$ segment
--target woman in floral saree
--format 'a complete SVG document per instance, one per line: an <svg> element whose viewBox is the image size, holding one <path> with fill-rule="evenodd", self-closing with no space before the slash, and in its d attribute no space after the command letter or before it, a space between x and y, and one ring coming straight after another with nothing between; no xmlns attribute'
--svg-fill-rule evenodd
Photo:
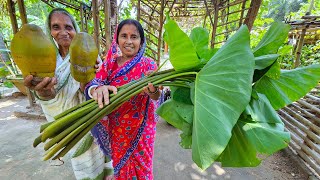
<svg viewBox="0 0 320 180"><path fill-rule="evenodd" d="M96 142L103 151L105 155L110 155L113 161L114 175L114 179L149 179L153 179L152 168L152 164L154 148L154 143L156 128L155 111L156 101L160 95L160 91L150 83L139 94L133 97L117 109L103 119L93 128L91 132L94 137ZM145 42L144 33L140 23L135 20L128 19L121 22L119 25L112 44L108 52L106 59L103 64L95 79L88 84L86 90L86 95L96 100L101 108L104 104L108 104L108 89L116 93L116 88L144 77L148 73L156 70L158 65L151 59L143 56L145 49Z"/></svg>

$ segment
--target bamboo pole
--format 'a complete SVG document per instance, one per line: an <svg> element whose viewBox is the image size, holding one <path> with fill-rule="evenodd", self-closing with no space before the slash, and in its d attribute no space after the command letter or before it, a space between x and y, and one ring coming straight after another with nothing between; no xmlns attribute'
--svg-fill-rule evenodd
<svg viewBox="0 0 320 180"><path fill-rule="evenodd" d="M111 7L110 2L109 0L105 0L104 3L104 8L105 20L104 18L105 26L105 31L106 47L104 48L108 49L109 49L109 48L111 44L111 26L110 22L111 12Z"/></svg>
<svg viewBox="0 0 320 180"><path fill-rule="evenodd" d="M316 121L316 123L320 123L320 119L313 114L307 111L301 107L300 108L299 103L294 103L288 106L292 107L291 106L295 108L297 112L301 112L302 113L312 120L314 124Z"/></svg>
<svg viewBox="0 0 320 180"><path fill-rule="evenodd" d="M280 115L285 118L288 122L292 123L293 125L301 130L309 136L315 143L320 144L320 140L319 136L314 133L310 131L302 124L293 118L287 113L284 111L280 109L280 110L277 111L280 112Z"/></svg>
<svg viewBox="0 0 320 180"><path fill-rule="evenodd" d="M27 19L26 8L25 10L24 0L17 0L20 14L21 22L22 20L22 25L25 24L29 23L28 22Z"/></svg>
<svg viewBox="0 0 320 180"><path fill-rule="evenodd" d="M213 27L214 25L214 23L211 16L210 11L208 7L207 1L205 0L204 1L204 2L206 9L206 13L209 17L210 22Z"/></svg>
<svg viewBox="0 0 320 180"><path fill-rule="evenodd" d="M84 17L85 19L84 12L84 6L82 2L80 5L80 16L81 22L80 20L81 24L81 31L83 32L87 32L84 25Z"/></svg>
<svg viewBox="0 0 320 180"><path fill-rule="evenodd" d="M15 11L15 6L13 1L11 0L7 0L7 7L10 17L12 28L14 34L16 34L18 31L18 27Z"/></svg>
<svg viewBox="0 0 320 180"><path fill-rule="evenodd" d="M313 161L300 149L293 145L292 146L292 142L289 143L289 144L292 149L304 160L307 164L319 174L320 174L320 169L318 165Z"/></svg>
<svg viewBox="0 0 320 180"><path fill-rule="evenodd" d="M294 66L296 69L300 64L301 52L304 42L304 40L306 32L307 27L304 27L304 29L302 29L298 44L296 52L296 57L295 61Z"/></svg>
<svg viewBox="0 0 320 180"><path fill-rule="evenodd" d="M16 77L16 75L13 71L10 66L9 67L3 58L1 52L0 54L0 58L2 62L6 67L9 71L12 76L15 77Z"/></svg>
<svg viewBox="0 0 320 180"><path fill-rule="evenodd" d="M320 103L320 98L314 96L309 94L307 94L306 97L307 97L314 100L316 102Z"/></svg>
<svg viewBox="0 0 320 180"><path fill-rule="evenodd" d="M206 28L206 22L208 15L208 11L207 13L204 17L203 24L203 26L201 27Z"/></svg>
<svg viewBox="0 0 320 180"><path fill-rule="evenodd" d="M314 105L316 107L317 104L319 104L319 101L311 98L308 98L304 100L309 103Z"/></svg>
<svg viewBox="0 0 320 180"><path fill-rule="evenodd" d="M317 108L311 104L308 103L302 100L298 100L297 102L308 108L318 114L320 114L320 109Z"/></svg>
<svg viewBox="0 0 320 180"><path fill-rule="evenodd" d="M299 120L299 122L306 126L310 129L317 133L318 134L320 134L320 128L317 126L316 126L305 118L303 117L299 114L287 107L285 107L282 109L287 111L286 112L297 120Z"/></svg>
<svg viewBox="0 0 320 180"><path fill-rule="evenodd" d="M283 117L280 116L281 120L284 122L285 126L285 128L291 133L291 139L293 135L295 139L298 142L303 141L306 145L314 150L318 153L320 153L320 147L309 139L303 132L289 122Z"/></svg>
<svg viewBox="0 0 320 180"><path fill-rule="evenodd" d="M305 144L295 135L293 133L289 134L291 135L291 141L294 141L297 146L298 146L306 153L310 156L316 161L317 161L318 164L320 164L319 152L319 148L313 149Z"/></svg>
<svg viewBox="0 0 320 180"><path fill-rule="evenodd" d="M137 20L140 21L141 14L140 13L141 8L141 4L140 0L138 0L137 5Z"/></svg>
<svg viewBox="0 0 320 180"><path fill-rule="evenodd" d="M92 0L92 11L94 26L94 37L96 45L100 53L99 35L99 14L97 0Z"/></svg>
<svg viewBox="0 0 320 180"><path fill-rule="evenodd" d="M219 6L218 6L220 2L220 0L215 0L217 1L212 0L212 2L214 5L214 18L212 30L211 39L211 48L214 48L215 42L215 36L217 28L218 20Z"/></svg>
<svg viewBox="0 0 320 180"><path fill-rule="evenodd" d="M164 0L161 0L160 13L159 25L160 24L158 31L159 29L158 39L157 52L158 50L157 55L157 57L156 62L158 66L160 65L161 49L163 40L162 37L162 29L164 21L163 14L165 4Z"/></svg>
<svg viewBox="0 0 320 180"><path fill-rule="evenodd" d="M242 4L241 12L239 22L239 28L242 24L242 23L244 15L244 11L246 10L245 6L246 4L246 0L244 0Z"/></svg>

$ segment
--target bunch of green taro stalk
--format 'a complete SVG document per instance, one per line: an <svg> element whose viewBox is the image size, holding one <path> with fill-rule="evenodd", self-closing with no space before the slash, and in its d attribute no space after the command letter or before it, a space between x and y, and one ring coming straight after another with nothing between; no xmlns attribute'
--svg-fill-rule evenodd
<svg viewBox="0 0 320 180"><path fill-rule="evenodd" d="M202 28L194 28L188 37L175 22L167 18L164 37L169 46L170 52L170 61L174 69L154 73L137 81L132 82L119 88L116 95L110 94L110 104L100 109L95 101L89 100L55 117L55 121L41 126L41 135L35 139L34 146L46 141L44 148L46 152L44 159L56 159L63 156L105 116L109 114L130 98L142 92L142 88L150 82L157 86L159 85L170 86L172 93L172 98L164 103L157 109L157 113L168 122L182 131L180 145L184 148L192 148L192 160L202 169L206 169L215 161L221 162L222 166L237 167L256 166L260 164L262 155L269 155L287 146L290 139L289 133L284 131L284 124L275 111L302 97L318 84L320 77L320 65L315 65L289 70L281 70L277 58L277 52L287 37L290 26L277 22L273 23L258 45L254 48L250 48L250 34L246 26L241 26L237 32L219 49L212 49L208 47L209 32Z"/></svg>

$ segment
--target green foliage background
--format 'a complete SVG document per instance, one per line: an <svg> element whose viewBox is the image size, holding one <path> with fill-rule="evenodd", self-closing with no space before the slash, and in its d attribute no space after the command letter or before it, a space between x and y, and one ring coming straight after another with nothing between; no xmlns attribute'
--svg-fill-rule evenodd
<svg viewBox="0 0 320 180"><path fill-rule="evenodd" d="M276 20L281 21L286 19L295 20L299 20L309 9L311 0L263 0L254 24L254 26L251 32L251 46L255 47L262 37L272 22ZM52 8L40 0L24 0L28 21L41 27L45 32L45 27L46 17ZM10 41L13 37L13 34L9 15L7 11L7 0L0 0L0 8L5 9L5 10L0 11L0 37L1 35L9 47L10 45ZM301 59L302 65L306 65L315 63L319 63L319 50L320 42L314 45L306 45L304 46ZM292 54L294 48L290 45L284 45L279 51L280 57L279 59L282 63L281 68L291 68L295 57ZM134 5L137 1L132 0L130 1L124 1L119 10L119 21L128 18L133 18L135 11ZM54 6L65 8L75 17L76 21L80 24L80 12L64 6L58 3L54 3ZM320 15L320 1L314 1L314 6L311 10L311 15ZM88 32L93 34L93 21L88 21ZM16 4L16 13L19 27L21 26L20 13ZM88 5L92 4L90 0L84 0L83 2ZM199 26L203 26L203 24L196 24L189 23L194 27ZM182 21L179 26L184 27L187 23ZM234 17L230 14L229 21L239 17ZM225 30L223 29L217 29L217 34ZM192 28L184 30L189 34ZM146 54L151 54L152 52L148 48ZM103 11L100 11L100 17L103 17ZM156 38L151 36L150 38L157 42ZM103 27L104 26L103 22L100 18ZM198 23L202 21L195 21L195 23ZM208 23L209 25L209 19L207 19ZM209 31L210 34L210 29L207 28Z"/></svg>

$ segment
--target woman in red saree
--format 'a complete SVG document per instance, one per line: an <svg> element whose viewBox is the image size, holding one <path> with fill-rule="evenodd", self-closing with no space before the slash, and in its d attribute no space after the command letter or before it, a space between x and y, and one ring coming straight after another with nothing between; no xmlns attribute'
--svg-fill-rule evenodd
<svg viewBox="0 0 320 180"><path fill-rule="evenodd" d="M156 101L160 95L160 91L150 83L142 90L141 93L133 97L112 113L107 116L103 119L92 129L91 133L95 137L95 141L103 151L106 156L110 156L113 161L114 173L114 179L120 179L130 180L139 179L144 179L153 180L153 174L152 172L153 166L154 143L156 130L156 124L155 111ZM86 95L95 99L101 108L104 104L108 104L108 90L115 92L117 87L139 79L145 76L150 72L155 71L157 67L156 63L151 59L143 56L145 49L145 42L144 33L141 24L135 20L128 19L121 22L119 25L112 44L108 52L106 59L101 67L100 71L96 73L96 78L87 85L86 91Z"/></svg>

